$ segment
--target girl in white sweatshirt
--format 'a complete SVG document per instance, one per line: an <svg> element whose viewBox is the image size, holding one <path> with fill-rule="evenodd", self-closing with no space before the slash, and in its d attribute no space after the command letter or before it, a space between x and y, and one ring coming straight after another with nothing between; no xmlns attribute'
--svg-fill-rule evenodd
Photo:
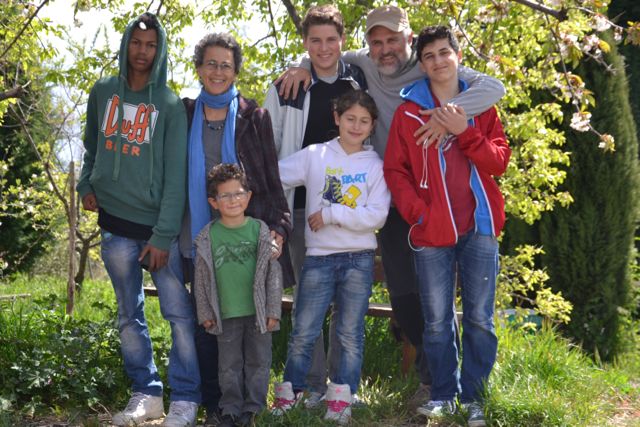
<svg viewBox="0 0 640 427"><path fill-rule="evenodd" d="M326 312L331 302L335 302L334 320L340 351L340 363L331 379L326 397L327 411L325 418L343 423L349 421L351 396L356 393L359 384L364 346L364 320L373 283L374 251L377 245L375 231L385 223L390 203L390 195L383 177L382 161L370 145L363 145L374 129L378 111L373 100L365 91L351 91L338 98L334 105L334 117L339 128L339 137L321 144L313 144L278 162L284 190L303 185L306 187L306 211L307 223L305 229L306 254L297 294L294 328L291 335L283 382L275 386L274 413L282 413L292 407L301 396L305 388L305 379L310 368L313 346L320 333Z"/></svg>

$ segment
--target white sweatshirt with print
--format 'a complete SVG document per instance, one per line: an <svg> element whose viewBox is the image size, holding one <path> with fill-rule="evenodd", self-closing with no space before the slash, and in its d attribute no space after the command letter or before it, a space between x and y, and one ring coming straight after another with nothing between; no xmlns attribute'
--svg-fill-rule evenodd
<svg viewBox="0 0 640 427"><path fill-rule="evenodd" d="M306 187L306 218L321 209L325 226L313 233L306 221L305 228L306 255L318 256L377 248L375 231L384 225L390 205L390 195L383 177L383 162L371 146L365 145L363 151L347 154L336 139L324 143L311 145L279 161L280 177L285 190L303 185Z"/></svg>

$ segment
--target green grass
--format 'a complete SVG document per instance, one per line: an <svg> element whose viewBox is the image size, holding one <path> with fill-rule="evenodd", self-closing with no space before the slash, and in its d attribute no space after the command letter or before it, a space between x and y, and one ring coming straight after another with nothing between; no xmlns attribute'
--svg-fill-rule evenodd
<svg viewBox="0 0 640 427"><path fill-rule="evenodd" d="M613 364L599 365L573 345L560 337L552 328L545 326L534 334L508 328L500 328L498 358L487 393L487 413L489 424L495 426L640 426L640 350L622 356ZM386 319L367 318L366 345L362 384L359 394L368 406L354 409L352 426L424 425L424 420L412 419L404 404L417 386L417 380L412 376L403 379L399 372L400 347L391 336ZM8 283L0 283L0 294L31 293L31 298L0 302L0 333L7 348L0 348L0 365L12 365L16 371L33 369L7 343L37 339L38 321L52 317L43 317L33 300L52 294L65 295L65 280L22 276ZM74 319L84 319L115 326L115 300L109 282L87 281L77 298ZM100 425L97 413L104 412L98 405L80 407L58 403L53 407L41 404L34 407L36 417L53 418L84 425ZM169 346L169 326L160 316L157 298L148 298L145 309L156 352L156 360L164 378ZM263 426L323 426L322 410L308 411L298 407L280 419L265 413L257 420ZM24 418L25 408L16 403L9 409L6 404L13 398L0 384L0 426L27 424ZM290 323L284 319L282 330L274 335L274 360L273 381L281 379L286 350L286 343ZM120 392L99 403L112 410L120 407L127 398L126 392ZM464 416L457 415L428 425L465 425ZM113 386L117 390L127 390L126 381L121 373L115 377L121 382ZM63 318L64 303L59 299L53 311ZM384 294L379 291L375 294L378 300L384 299ZM38 396L31 396L35 402L45 402ZM95 301L100 301L105 308L96 308ZM77 384L70 384L70 392L76 390Z"/></svg>

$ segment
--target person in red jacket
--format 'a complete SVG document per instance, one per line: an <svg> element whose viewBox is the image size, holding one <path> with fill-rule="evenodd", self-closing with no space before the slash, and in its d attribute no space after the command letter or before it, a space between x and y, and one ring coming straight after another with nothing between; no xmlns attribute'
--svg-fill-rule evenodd
<svg viewBox="0 0 640 427"><path fill-rule="evenodd" d="M497 342L493 321L496 279L498 271L498 238L505 221L504 200L494 177L505 172L511 153L495 108L491 108L475 118L469 119L462 108L448 102L467 87L458 77L457 70L462 55L455 37L447 26L431 26L422 30L417 40L417 52L421 68L428 76L402 89L401 95L405 101L396 111L391 126L384 162L384 173L394 203L405 221L412 225L408 236L409 242L414 251L414 258L424 319L423 346L433 381L430 400L418 409L419 413L431 417L454 411L456 396L468 411L470 426L485 426L481 402L482 392L496 358ZM416 145L414 133L425 122L418 110L443 107L435 113L450 135L440 144ZM462 324L462 369L458 369L459 348L455 336L453 303L456 289L456 267L461 280L461 292L464 314Z"/></svg>

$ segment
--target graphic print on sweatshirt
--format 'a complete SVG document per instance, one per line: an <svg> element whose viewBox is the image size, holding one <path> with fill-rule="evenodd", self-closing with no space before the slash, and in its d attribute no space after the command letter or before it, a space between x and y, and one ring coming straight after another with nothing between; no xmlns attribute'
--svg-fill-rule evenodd
<svg viewBox="0 0 640 427"><path fill-rule="evenodd" d="M123 107L123 114L122 125L120 131L122 144L121 153L135 156L140 156L140 145L145 144L149 144L153 135L159 113L154 104L148 104L141 103L137 105L124 102ZM117 135L118 109L120 100L118 95L113 95L107 102L101 128L101 130L106 138L105 145L106 150L116 150L113 139L108 138Z"/></svg>
<svg viewBox="0 0 640 427"><path fill-rule="evenodd" d="M322 201L324 205L329 206L333 203L344 205L353 209L357 207L357 199L361 196L362 192L356 184L366 184L366 177L367 173L349 174L344 174L342 167L332 168L327 166L325 172L325 182L323 190L319 193L322 195Z"/></svg>
<svg viewBox="0 0 640 427"><path fill-rule="evenodd" d="M218 269L226 263L246 264L250 261L256 262L255 261L257 246L257 242L241 241L240 242L226 243L222 243L218 246L216 246L213 255L215 268Z"/></svg>

